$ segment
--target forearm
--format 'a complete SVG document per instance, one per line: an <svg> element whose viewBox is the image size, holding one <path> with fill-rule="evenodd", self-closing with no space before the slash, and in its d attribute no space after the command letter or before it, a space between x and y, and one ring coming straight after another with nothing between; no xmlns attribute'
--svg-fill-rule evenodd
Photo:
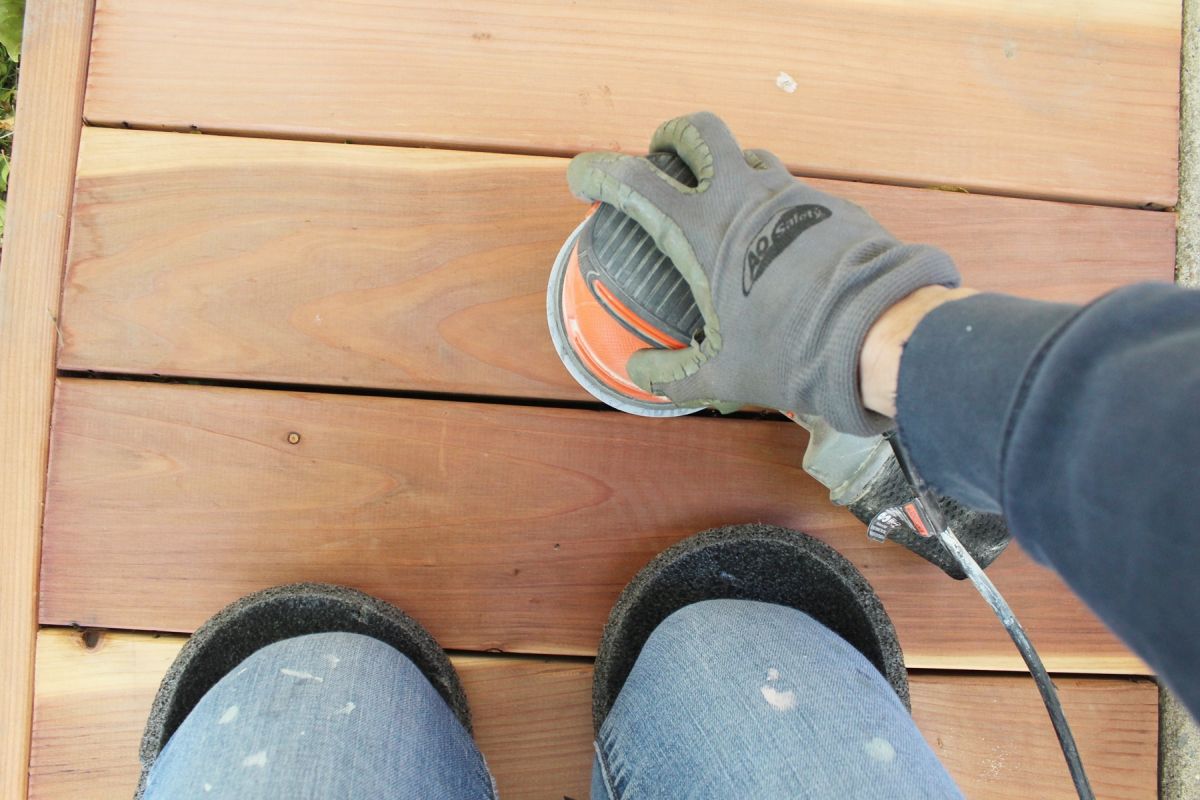
<svg viewBox="0 0 1200 800"><path fill-rule="evenodd" d="M1033 302L997 295L980 295L933 308L909 331L895 386L900 439L923 474L940 491L980 507L1002 509L1016 538L1037 559L1050 565L1124 640L1175 687L1193 712L1200 711L1200 683L1192 676L1200 648L1193 621L1200 615L1200 594L1194 580L1200 537L1194 507L1200 472L1200 428L1196 424L1200 387L1200 293L1148 285L1125 288L1085 307Z"/></svg>

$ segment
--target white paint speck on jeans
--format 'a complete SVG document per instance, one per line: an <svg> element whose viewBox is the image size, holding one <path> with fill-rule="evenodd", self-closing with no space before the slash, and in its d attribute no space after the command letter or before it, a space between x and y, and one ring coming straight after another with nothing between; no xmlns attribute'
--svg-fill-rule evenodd
<svg viewBox="0 0 1200 800"><path fill-rule="evenodd" d="M884 763L891 763L895 758L895 750L888 740L878 737L874 737L864 744L864 749L873 761Z"/></svg>
<svg viewBox="0 0 1200 800"><path fill-rule="evenodd" d="M267 763L267 751L264 749L245 757L242 762L242 767L264 767Z"/></svg>
<svg viewBox="0 0 1200 800"><path fill-rule="evenodd" d="M783 712L793 710L797 704L797 699L794 691L790 690L780 691L769 685L763 685L760 690L767 703L777 710Z"/></svg>
<svg viewBox="0 0 1200 800"><path fill-rule="evenodd" d="M218 720L218 725L225 725L236 719L239 713L239 708L237 705L233 705L228 707Z"/></svg>

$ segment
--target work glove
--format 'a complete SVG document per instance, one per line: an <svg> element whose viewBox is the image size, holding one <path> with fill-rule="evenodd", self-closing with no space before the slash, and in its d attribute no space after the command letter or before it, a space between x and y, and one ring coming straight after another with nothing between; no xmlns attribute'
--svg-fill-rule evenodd
<svg viewBox="0 0 1200 800"><path fill-rule="evenodd" d="M651 138L650 152L672 152L685 162L697 181L693 187L674 179L646 159L602 151L580 154L569 163L568 182L579 198L611 204L640 223L688 283L704 321L703 329L684 350L642 350L629 359L628 374L641 388L683 407L713 406L727 410L745 405L765 406L796 415L818 415L839 431L867 437L891 428L892 420L863 408L858 377L859 353L868 330L885 310L912 292L926 285L958 286L960 277L951 259L936 247L901 244L855 204L817 191L792 177L777 156L762 150L742 150L724 123L712 113L703 112L667 121Z"/></svg>

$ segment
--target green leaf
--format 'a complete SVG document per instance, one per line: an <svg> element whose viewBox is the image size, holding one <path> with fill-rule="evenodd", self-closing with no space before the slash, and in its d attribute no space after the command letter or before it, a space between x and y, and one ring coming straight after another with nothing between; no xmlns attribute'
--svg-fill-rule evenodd
<svg viewBox="0 0 1200 800"><path fill-rule="evenodd" d="M25 8L25 0L0 0L0 44L13 62L19 61Z"/></svg>
<svg viewBox="0 0 1200 800"><path fill-rule="evenodd" d="M2 247L6 214L6 203L4 200L0 200L0 245Z"/></svg>
<svg viewBox="0 0 1200 800"><path fill-rule="evenodd" d="M10 166L10 162L9 157L5 154L0 153L0 193L7 193Z"/></svg>

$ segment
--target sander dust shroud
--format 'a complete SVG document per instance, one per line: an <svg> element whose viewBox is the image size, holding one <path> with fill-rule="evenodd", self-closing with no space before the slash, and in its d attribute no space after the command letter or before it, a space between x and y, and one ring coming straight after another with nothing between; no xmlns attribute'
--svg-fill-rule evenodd
<svg viewBox="0 0 1200 800"><path fill-rule="evenodd" d="M643 348L684 348L703 333L704 322L685 280L643 227L613 206L597 202L561 248L551 273L547 296L548 326L559 357L576 381L597 399L618 410L649 417L676 417L702 410L676 406L669 398L653 395L636 385L625 370L630 355ZM1034 677L1055 728L1080 798L1094 797L1054 687L1022 626L983 570L1005 549L1010 537L1001 517L977 512L931 492L910 463L894 436L858 437L836 432L818 417L793 418L812 434L802 466L829 489L832 502L847 508L868 525L868 536L875 541L894 540L959 579L969 579L1001 620ZM697 181L685 164L672 153L653 153L647 157L655 166L682 183L695 187Z"/></svg>

